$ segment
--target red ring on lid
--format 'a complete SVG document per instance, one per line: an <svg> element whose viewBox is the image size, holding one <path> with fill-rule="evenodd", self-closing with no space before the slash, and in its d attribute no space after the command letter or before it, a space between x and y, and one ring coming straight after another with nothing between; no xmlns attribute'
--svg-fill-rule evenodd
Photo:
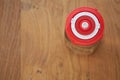
<svg viewBox="0 0 120 80"><path fill-rule="evenodd" d="M88 35L94 31L95 27L95 22L92 20L93 19L87 16L82 16L84 17L81 17L77 20L75 25L76 29L78 32L79 33L84 35ZM88 28L87 29L83 29L82 26L82 24L85 22L89 23L88 24Z"/></svg>
<svg viewBox="0 0 120 80"><path fill-rule="evenodd" d="M66 21L66 29L65 31L68 38L72 43L78 45L83 46L87 46L92 45L96 43L100 40L102 39L104 30L104 23L103 19L101 15L96 9L87 7L82 7L77 9L76 9L69 14ZM76 16L78 13L82 13L80 12L89 12L95 15L98 20L100 25L100 29L99 30L95 36L89 39L81 39L75 36L76 35L72 32L71 27L71 21L75 15ZM76 20L75 25L75 27L78 33L84 35L84 36L88 35L94 31L95 29L95 22L91 17L87 16L84 16L80 17ZM86 26L82 26L84 22L85 25ZM84 28L85 27L85 30Z"/></svg>

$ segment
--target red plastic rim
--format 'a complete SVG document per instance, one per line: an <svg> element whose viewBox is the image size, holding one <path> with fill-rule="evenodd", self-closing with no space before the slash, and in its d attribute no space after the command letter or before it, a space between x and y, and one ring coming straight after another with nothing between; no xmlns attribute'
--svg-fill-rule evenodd
<svg viewBox="0 0 120 80"><path fill-rule="evenodd" d="M97 9L86 7L80 7L82 8L78 8L71 12L68 16L66 22L66 27L65 31L68 38L72 43L78 45L83 46L87 46L92 45L96 43L100 40L102 39L103 35L104 27L104 23L103 19L101 15L97 10ZM100 28L99 30L95 36L89 39L81 39L75 36L71 29L71 21L73 17L79 13L80 13L82 12L88 12L94 14L98 20L100 24ZM75 27L78 33L83 35L85 35L83 36L88 35L94 31L95 27L95 22L91 17L87 16L83 16L81 17L80 17L76 20L75 25ZM85 22L85 24L87 25L83 26Z"/></svg>

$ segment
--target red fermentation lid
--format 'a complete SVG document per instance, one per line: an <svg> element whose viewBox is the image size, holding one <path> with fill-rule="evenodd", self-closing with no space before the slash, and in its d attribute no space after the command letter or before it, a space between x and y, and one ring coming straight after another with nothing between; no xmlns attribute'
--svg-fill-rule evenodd
<svg viewBox="0 0 120 80"><path fill-rule="evenodd" d="M104 23L103 19L101 15L97 10L97 9L86 7L80 7L82 8L75 9L75 10L71 12L67 18L66 23L66 29L65 31L68 38L73 44L84 46L87 46L95 44L97 42L102 39L104 28Z"/></svg>

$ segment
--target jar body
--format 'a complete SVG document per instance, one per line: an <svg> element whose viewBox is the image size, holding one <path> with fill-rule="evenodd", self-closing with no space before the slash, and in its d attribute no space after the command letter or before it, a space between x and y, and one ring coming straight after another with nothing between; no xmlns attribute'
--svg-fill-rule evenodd
<svg viewBox="0 0 120 80"><path fill-rule="evenodd" d="M73 53L83 55L89 55L94 54L94 53L101 42L102 41L99 41L96 43L92 45L87 46L77 45L72 43L68 38L65 32L65 43L66 45Z"/></svg>

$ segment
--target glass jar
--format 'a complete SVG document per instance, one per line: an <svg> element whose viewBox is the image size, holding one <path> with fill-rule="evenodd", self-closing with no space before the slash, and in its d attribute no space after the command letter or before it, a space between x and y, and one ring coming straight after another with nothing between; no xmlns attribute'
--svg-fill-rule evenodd
<svg viewBox="0 0 120 80"><path fill-rule="evenodd" d="M103 36L104 28L104 23L103 19L101 15L97 10L97 9L86 7L80 7L82 8L78 8L72 11L68 16L66 21L65 36L65 40L67 45L73 52L74 53L82 54L84 55L88 55L94 53L94 52L99 44L100 44L101 40Z"/></svg>

